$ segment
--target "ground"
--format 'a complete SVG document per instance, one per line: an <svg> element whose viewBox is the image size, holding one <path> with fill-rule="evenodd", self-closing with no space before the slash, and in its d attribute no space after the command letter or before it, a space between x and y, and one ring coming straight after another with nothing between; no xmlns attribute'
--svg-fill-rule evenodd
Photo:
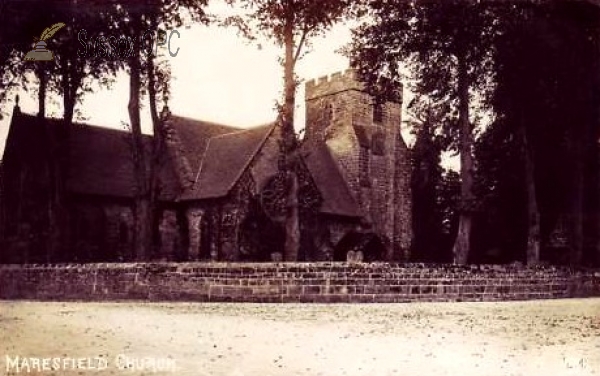
<svg viewBox="0 0 600 376"><path fill-rule="evenodd" d="M81 303L6 301L0 302L0 375L32 374L55 375L184 375L204 376L327 375L335 376L448 375L528 375L600 375L600 299L564 300L490 303L437 303L341 305L299 304L270 305L248 304L156 303ZM64 361L59 370L27 373L26 363L32 366L32 358L50 358ZM73 358L85 358L78 369L73 369Z"/></svg>

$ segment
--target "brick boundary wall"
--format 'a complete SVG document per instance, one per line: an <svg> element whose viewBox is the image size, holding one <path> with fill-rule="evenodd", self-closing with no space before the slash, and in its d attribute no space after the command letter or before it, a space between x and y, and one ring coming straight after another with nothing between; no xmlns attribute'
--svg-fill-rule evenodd
<svg viewBox="0 0 600 376"><path fill-rule="evenodd" d="M566 268L546 267L525 268L517 266L497 265L468 266L372 263L123 263L113 264L4 265L0 265L0 299L65 300L94 301L141 300L153 301L244 302L300 302L323 303L336 302L367 303L431 301L485 301L593 297L600 297L600 270L574 270Z"/></svg>

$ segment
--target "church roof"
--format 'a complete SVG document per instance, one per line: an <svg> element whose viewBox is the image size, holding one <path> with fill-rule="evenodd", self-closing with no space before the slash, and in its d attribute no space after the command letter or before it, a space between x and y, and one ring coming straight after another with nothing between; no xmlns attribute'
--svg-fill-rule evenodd
<svg viewBox="0 0 600 376"><path fill-rule="evenodd" d="M130 145L131 140L127 132L93 126L83 125L85 126L74 126L71 131L70 150L70 172L67 186L73 191L78 193L111 196L132 197L135 189L135 180ZM143 136L144 147L150 150L151 145L151 137ZM172 169L162 168L162 173L167 173ZM177 191L177 186L169 186L170 190ZM167 181L174 183L172 178Z"/></svg>
<svg viewBox="0 0 600 376"><path fill-rule="evenodd" d="M161 187L160 198L164 201L184 201L217 198L226 196L234 186L272 132L275 126L271 124L246 130L172 115L169 123L176 131L194 178L193 185L187 189L177 172L176 162L171 154L164 153L159 164L159 175ZM66 186L72 193L120 198L133 198L135 181L130 145L130 133L120 130L84 124L73 123L69 145L70 170ZM322 213L355 217L360 216L359 209L339 168L325 145L311 145L309 149L304 145L302 155L315 183L323 198ZM57 131L61 119L46 119L42 123L37 116L22 113L16 109L13 117L5 152L5 160L19 161L23 163L38 164L50 156L51 142L45 129ZM144 134L143 139L145 147L150 151L152 137Z"/></svg>
<svg viewBox="0 0 600 376"><path fill-rule="evenodd" d="M171 115L170 124L177 132L180 140L185 151L185 154L190 164L192 171L196 172L199 167L208 143L209 139L213 137L229 133L242 131L242 129L225 125L173 115Z"/></svg>
<svg viewBox="0 0 600 376"><path fill-rule="evenodd" d="M318 189L322 195L323 201L321 208L322 213L337 215L356 217L361 216L360 210L356 202L351 193L348 185L327 147L324 143L309 143L302 146L302 153L305 162Z"/></svg>
<svg viewBox="0 0 600 376"><path fill-rule="evenodd" d="M197 169L194 185L182 195L181 200L195 200L224 197L228 194L273 130L274 125L270 124L232 133L217 136L210 139L201 163Z"/></svg>
<svg viewBox="0 0 600 376"><path fill-rule="evenodd" d="M69 144L69 174L67 180L67 189L74 193L128 198L133 196L135 184L133 170L133 165L130 148L130 134L120 130L75 123L71 129ZM46 129L56 132L59 126L60 119L45 119L45 122L40 122L37 116L15 112L12 119L11 132L7 141L7 147L14 151L18 152L17 158L28 160L34 163L50 156L51 141L48 137ZM159 163L159 174L161 182L161 200L173 200L181 189L174 174L170 159L165 155ZM144 146L149 150L151 146L151 137L144 134L143 139ZM23 159L23 153L35 155Z"/></svg>
<svg viewBox="0 0 600 376"><path fill-rule="evenodd" d="M238 132L230 133L210 138L200 166L196 174L197 178L192 189L188 190L181 196L181 200L199 200L224 197L228 194L264 143L272 133L274 125L270 124ZM307 167L323 199L320 212L328 214L355 217L361 216L360 211L341 172L326 145L316 144L309 147L304 145L302 154Z"/></svg>

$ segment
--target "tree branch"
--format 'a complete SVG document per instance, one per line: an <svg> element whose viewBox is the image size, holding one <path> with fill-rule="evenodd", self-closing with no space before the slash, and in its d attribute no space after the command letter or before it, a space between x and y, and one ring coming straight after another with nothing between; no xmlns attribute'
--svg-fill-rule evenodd
<svg viewBox="0 0 600 376"><path fill-rule="evenodd" d="M293 58L293 64L295 65L300 55L303 46L307 36L310 31L309 27L305 25L302 35Z"/></svg>

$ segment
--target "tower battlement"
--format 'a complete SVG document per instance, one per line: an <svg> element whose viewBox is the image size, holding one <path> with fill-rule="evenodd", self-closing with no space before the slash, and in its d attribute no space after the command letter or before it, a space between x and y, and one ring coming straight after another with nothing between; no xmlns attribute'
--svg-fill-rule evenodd
<svg viewBox="0 0 600 376"><path fill-rule="evenodd" d="M364 90L364 85L357 80L356 72L352 69L347 69L347 70L334 73L333 74L306 81L305 86L306 100L314 99L322 96L329 95L349 90L356 90L360 91Z"/></svg>
<svg viewBox="0 0 600 376"><path fill-rule="evenodd" d="M365 85L359 81L357 72L354 69L350 68L343 71L335 72L335 73L306 81L305 86L305 97L307 101L328 95L336 94L341 92L350 90L363 91L365 90ZM397 95L397 99L393 102L402 103L402 89L399 89Z"/></svg>

